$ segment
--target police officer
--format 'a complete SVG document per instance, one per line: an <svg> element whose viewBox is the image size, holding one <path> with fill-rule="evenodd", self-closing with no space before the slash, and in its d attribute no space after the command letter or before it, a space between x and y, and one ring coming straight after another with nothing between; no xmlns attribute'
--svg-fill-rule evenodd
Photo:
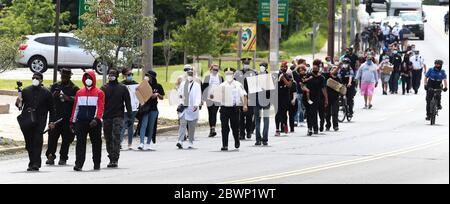
<svg viewBox="0 0 450 204"><path fill-rule="evenodd" d="M49 131L48 140L48 148L46 153L47 159L46 165L54 165L56 157L56 152L60 135L62 138L62 142L60 152L60 159L58 165L66 165L68 159L68 155L69 149L71 144L74 140L75 135L70 128L70 119L74 102L74 98L76 94L79 89L71 80L72 73L70 69L65 68L60 70L61 77L61 81L51 86L50 90L53 95L53 102L55 109L55 116L54 120L62 119L62 121L55 125L55 128Z"/></svg>
<svg viewBox="0 0 450 204"><path fill-rule="evenodd" d="M442 91L447 92L448 88L447 73L446 75L445 69L444 71L442 67L443 65L443 61L441 60L436 60L435 62L435 66L428 71L425 77L425 83L424 85L427 92L426 100L427 102L427 115L426 120L430 120L431 118L430 108L430 103L434 96L434 94L440 94L437 96L438 100L438 109L441 110L442 108L441 101L441 97L440 93L437 93L430 89L444 90ZM442 88L443 86L444 84L444 88Z"/></svg>
<svg viewBox="0 0 450 204"><path fill-rule="evenodd" d="M394 69L391 75L389 83L390 91L391 94L398 94L398 90L399 86L398 82L400 78L400 74L402 61L402 56L396 48L395 51L394 49L390 58L390 63L392 63L394 67Z"/></svg>
<svg viewBox="0 0 450 204"><path fill-rule="evenodd" d="M219 86L223 90L224 96L221 101L221 107L220 114L222 129L222 151L228 151L228 138L231 126L232 133L234 137L235 143L235 148L239 149L240 145L239 134L239 110L242 105L242 110L245 114L248 110L248 100L247 93L244 89L243 85L234 79L235 69L231 68L225 69L225 81Z"/></svg>
<svg viewBox="0 0 450 204"><path fill-rule="evenodd" d="M410 62L412 62L413 66L412 82L412 86L415 93L417 96L420 87L423 73L427 73L425 62L424 58L420 55L420 51L416 50L413 47L413 54L410 58Z"/></svg>
<svg viewBox="0 0 450 204"><path fill-rule="evenodd" d="M353 119L354 109L354 98L356 95L356 88L355 73L351 66L351 60L348 58L344 58L342 62L340 71L339 73L339 77L344 85L347 86L347 94L346 92L347 103L349 107L349 117Z"/></svg>
<svg viewBox="0 0 450 204"><path fill-rule="evenodd" d="M240 133L239 131L240 140L251 139L255 126L254 119L254 108L256 104L256 94L248 94L248 103L249 107L247 112L243 112L243 107L240 107L239 114L239 125ZM250 68L251 58L243 58L242 61L243 65L243 69L236 71L235 75L235 79L244 86L244 90L248 93L249 88L248 85L247 78L256 76L257 72Z"/></svg>
<svg viewBox="0 0 450 204"><path fill-rule="evenodd" d="M55 116L54 115L53 98L51 92L46 88L42 86L43 76L41 73L35 72L32 78L32 86L25 88L22 92L22 97L19 97L16 102L16 106L20 109L22 109L21 115L17 118L22 132L24 136L27 150L29 158L29 162L27 171L39 171L42 162L41 157L43 142L43 133L47 123L47 116L50 111L50 119L49 128L53 130L55 127L54 120Z"/></svg>

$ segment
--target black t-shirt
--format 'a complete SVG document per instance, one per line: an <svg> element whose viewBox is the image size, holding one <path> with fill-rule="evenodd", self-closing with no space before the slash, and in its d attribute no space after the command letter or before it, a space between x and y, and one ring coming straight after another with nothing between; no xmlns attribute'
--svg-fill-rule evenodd
<svg viewBox="0 0 450 204"><path fill-rule="evenodd" d="M155 99L151 99L147 102L150 108L149 110L152 111L158 111L157 104L158 106L158 98L153 98ZM153 91L153 95L154 93L158 93L162 96L165 96L165 93L163 87L159 84L155 84L157 85L152 85Z"/></svg>
<svg viewBox="0 0 450 204"><path fill-rule="evenodd" d="M313 102L318 103L321 101L323 95L322 91L326 86L326 82L325 78L321 75L317 76L316 76L307 82L307 88L309 89L310 93L310 97Z"/></svg>
<svg viewBox="0 0 450 204"><path fill-rule="evenodd" d="M391 56L390 60L393 65L394 65L394 72L400 72L402 62L402 58L401 55L397 54L395 54Z"/></svg>
<svg viewBox="0 0 450 204"><path fill-rule="evenodd" d="M351 62L350 65L354 71L357 69L356 66L356 64L358 60L358 56L355 54L347 54L343 57L345 58L349 58Z"/></svg>
<svg viewBox="0 0 450 204"><path fill-rule="evenodd" d="M63 101L58 97L60 96L54 97L53 95L53 101L55 110L55 114L56 120L63 118L68 121L69 120L71 116L74 103L73 96L74 98L76 94L79 89L76 85L71 82L66 86L64 85L60 82L57 83L52 85L50 89L50 90L52 94L56 92L56 90L60 90L63 94L69 96L71 99L68 101Z"/></svg>

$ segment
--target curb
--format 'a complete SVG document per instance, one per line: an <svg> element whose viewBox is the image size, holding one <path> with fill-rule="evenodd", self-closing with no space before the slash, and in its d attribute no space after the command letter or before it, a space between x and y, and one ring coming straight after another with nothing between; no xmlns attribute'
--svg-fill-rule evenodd
<svg viewBox="0 0 450 204"><path fill-rule="evenodd" d="M11 96L18 96L18 95L17 91L4 90L0 90L0 95Z"/></svg>
<svg viewBox="0 0 450 204"><path fill-rule="evenodd" d="M10 155L15 154L19 152L22 152L26 150L25 146L21 146L17 147L14 147L10 148L0 149L0 156L3 155ZM166 133L172 131L178 130L179 126L177 125L175 126L171 126L160 128L158 128L157 133L158 134ZM208 123L206 122L204 123L199 123L197 127L203 127L208 125ZM43 147L43 149L47 149L48 144L44 144ZM163 136L165 135L161 135L159 136Z"/></svg>

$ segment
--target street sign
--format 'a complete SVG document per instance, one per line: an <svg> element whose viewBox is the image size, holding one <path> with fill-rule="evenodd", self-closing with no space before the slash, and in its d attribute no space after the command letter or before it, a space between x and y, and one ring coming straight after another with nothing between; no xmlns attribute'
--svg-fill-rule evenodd
<svg viewBox="0 0 450 204"><path fill-rule="evenodd" d="M270 0L259 0L258 17L259 21L258 19L259 24L270 24ZM282 25L288 25L289 9L289 0L278 0L279 2L279 7L278 5L279 11L279 24Z"/></svg>
<svg viewBox="0 0 450 204"><path fill-rule="evenodd" d="M97 2L100 4L114 4L115 6L115 0L79 0L79 11L78 24L78 28L81 29L84 27L84 23L81 18L81 16L87 12L90 12L90 4ZM110 25L114 25L115 23L114 22L112 10L105 9L107 10L104 10L98 11L97 15L101 20L104 23ZM119 4L120 2L122 6L126 6L127 1L123 1L123 0L118 2Z"/></svg>
<svg viewBox="0 0 450 204"><path fill-rule="evenodd" d="M82 29L84 27L84 23L81 18L81 16L85 13L89 11L89 4L94 2L98 0L79 0L79 8L78 25L78 29Z"/></svg>

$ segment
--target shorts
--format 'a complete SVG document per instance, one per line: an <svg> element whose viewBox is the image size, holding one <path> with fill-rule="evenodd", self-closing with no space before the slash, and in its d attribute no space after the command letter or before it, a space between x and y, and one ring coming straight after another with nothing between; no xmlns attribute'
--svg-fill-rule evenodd
<svg viewBox="0 0 450 204"><path fill-rule="evenodd" d="M381 81L384 83L386 83L390 81L391 74L383 74L382 72L381 77Z"/></svg>
<svg viewBox="0 0 450 204"><path fill-rule="evenodd" d="M375 88L375 84L374 83L362 82L361 85L361 95L364 96L373 96Z"/></svg>

